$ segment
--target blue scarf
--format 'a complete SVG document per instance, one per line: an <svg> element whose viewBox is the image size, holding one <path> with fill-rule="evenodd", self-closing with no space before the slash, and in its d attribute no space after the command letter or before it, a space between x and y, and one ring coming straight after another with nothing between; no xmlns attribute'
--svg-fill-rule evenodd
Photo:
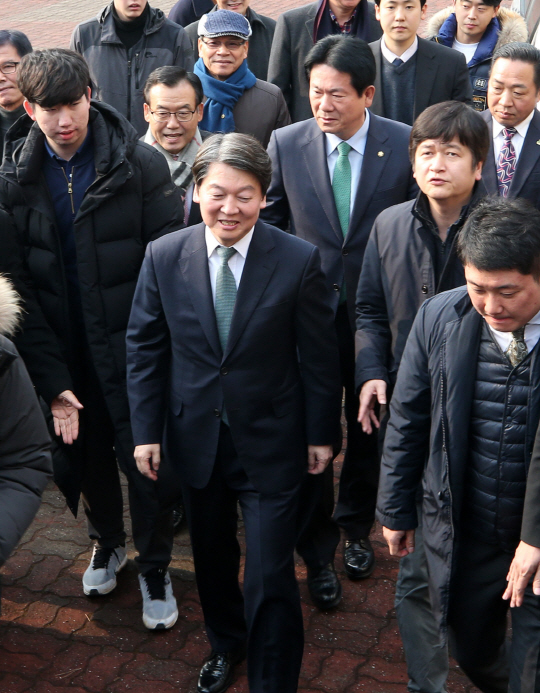
<svg viewBox="0 0 540 693"><path fill-rule="evenodd" d="M194 67L194 72L201 80L204 94L207 98L204 107L203 118L199 127L210 132L233 132L235 128L233 109L245 90L253 87L256 82L256 77L249 69L245 59L240 67L228 78L224 81L218 80L210 75L202 59L200 57Z"/></svg>
<svg viewBox="0 0 540 693"><path fill-rule="evenodd" d="M490 58L495 48L501 28L498 18L494 17L486 29L480 41L473 57L468 64L469 68ZM451 13L441 27L437 38L439 42L446 46L451 48L453 44L457 30L457 22L455 13Z"/></svg>

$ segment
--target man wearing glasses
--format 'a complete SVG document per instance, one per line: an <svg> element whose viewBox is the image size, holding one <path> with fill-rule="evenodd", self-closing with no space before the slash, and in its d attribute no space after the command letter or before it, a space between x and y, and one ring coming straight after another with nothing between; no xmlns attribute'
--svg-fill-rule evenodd
<svg viewBox="0 0 540 693"><path fill-rule="evenodd" d="M227 10L218 10L202 16L198 26L198 41L199 59L195 65L194 72L201 80L205 97L204 110L201 126L210 132L237 132L255 136L266 149L274 130L290 124L290 116L282 93L279 87L258 79L248 68L247 59L250 37L252 33L249 21L241 14Z"/></svg>
<svg viewBox="0 0 540 693"><path fill-rule="evenodd" d="M32 46L26 35L19 31L0 30L0 155L2 154L4 138L7 132L13 123L25 113L23 105L24 98L17 85L17 70L21 58L28 53L32 52Z"/></svg>

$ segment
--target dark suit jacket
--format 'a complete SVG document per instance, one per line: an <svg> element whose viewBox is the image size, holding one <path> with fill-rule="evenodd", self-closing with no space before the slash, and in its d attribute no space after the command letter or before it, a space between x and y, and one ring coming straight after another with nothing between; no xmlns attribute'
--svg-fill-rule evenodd
<svg viewBox="0 0 540 693"><path fill-rule="evenodd" d="M508 194L508 198L524 198L530 201L536 208L540 210L540 112L535 109L534 114L529 126L510 186ZM487 109L480 114L488 125L490 136L490 148L483 169L482 179L489 194L497 195L499 194L493 143L492 114Z"/></svg>
<svg viewBox="0 0 540 693"><path fill-rule="evenodd" d="M414 119L428 107L434 104L449 100L461 101L470 104L472 100L472 91L465 57L460 52L444 46L419 37L418 41L414 112ZM384 110L382 84L381 80L382 64L381 39L369 44L376 60L377 73L375 83L375 96L369 111L380 116L386 116Z"/></svg>
<svg viewBox="0 0 540 693"><path fill-rule="evenodd" d="M207 485L215 462L222 410L225 405L231 433L241 463L251 482L260 492L273 493L294 487L307 471L307 444L332 444L338 431L341 394L333 317L316 247L257 221L237 294L227 349L223 354L218 336L209 275L204 223L187 229L149 245L136 290L127 336L128 387L135 444L164 442L165 451L185 482L199 489Z"/></svg>
<svg viewBox="0 0 540 693"><path fill-rule="evenodd" d="M285 230L289 227L292 233L318 246L321 252L322 264L332 296L333 309L337 310L342 285L345 280L349 315L353 332L355 328L355 296L365 248L375 219L386 208L413 198L417 192L408 156L409 126L371 115L359 186L351 216L348 234L344 240L336 209L327 165L326 138L314 119L294 124L273 133L268 149L273 165L272 181L267 196L267 205L260 218Z"/></svg>
<svg viewBox="0 0 540 693"><path fill-rule="evenodd" d="M278 17L271 50L268 71L268 81L280 87L284 95L293 123L311 118L312 114L308 96L309 87L304 68L304 61L313 46L313 34L318 2L314 2L285 12ZM380 24L375 17L374 3L368 2L369 14L370 40L377 40L382 34Z"/></svg>

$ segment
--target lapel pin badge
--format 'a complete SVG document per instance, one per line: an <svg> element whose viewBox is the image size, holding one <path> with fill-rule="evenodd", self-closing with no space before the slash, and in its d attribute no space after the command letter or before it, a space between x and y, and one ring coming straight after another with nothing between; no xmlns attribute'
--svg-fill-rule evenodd
<svg viewBox="0 0 540 693"><path fill-rule="evenodd" d="M540 145L540 140L537 140L536 144L539 145Z"/></svg>
<svg viewBox="0 0 540 693"><path fill-rule="evenodd" d="M383 151L379 151L378 153L378 157L382 157L384 156L384 152Z"/></svg>

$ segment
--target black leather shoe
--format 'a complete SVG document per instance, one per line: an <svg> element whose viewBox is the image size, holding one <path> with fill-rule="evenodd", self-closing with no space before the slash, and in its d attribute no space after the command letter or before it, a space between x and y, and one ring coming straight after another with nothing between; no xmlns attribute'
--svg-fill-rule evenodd
<svg viewBox="0 0 540 693"><path fill-rule="evenodd" d="M345 541L343 554L345 571L350 580L355 580L365 579L371 575L375 566L375 558L373 549L370 540L368 538L355 541Z"/></svg>
<svg viewBox="0 0 540 693"><path fill-rule="evenodd" d="M179 502L176 506L173 511L173 527L175 535L179 531L185 516L185 511L183 503Z"/></svg>
<svg viewBox="0 0 540 693"><path fill-rule="evenodd" d="M197 685L197 689L198 693L224 693L232 682L234 671L234 664L236 663L230 653L216 652L212 652L209 658L204 664L200 672Z"/></svg>
<svg viewBox="0 0 540 693"><path fill-rule="evenodd" d="M325 566L316 568L308 568L307 579L307 583L311 598L316 607L322 610L326 610L334 608L340 603L342 596L342 587L332 563L330 563Z"/></svg>

